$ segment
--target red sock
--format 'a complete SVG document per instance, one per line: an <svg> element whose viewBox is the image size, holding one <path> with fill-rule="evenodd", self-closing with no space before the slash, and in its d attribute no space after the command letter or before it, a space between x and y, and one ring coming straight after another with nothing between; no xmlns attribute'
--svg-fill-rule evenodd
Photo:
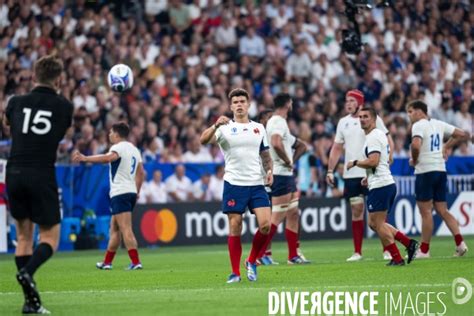
<svg viewBox="0 0 474 316"><path fill-rule="evenodd" d="M268 239L268 234L264 235L265 234L262 234L260 230L257 230L252 242L252 246L248 260L251 264L255 264L257 257L257 255L261 252L263 247Z"/></svg>
<svg viewBox="0 0 474 316"><path fill-rule="evenodd" d="M385 245L383 248L383 252L388 251L389 251L387 247Z"/></svg>
<svg viewBox="0 0 474 316"><path fill-rule="evenodd" d="M352 221L352 231L353 235L354 251L356 253L362 254L361 250L362 248L362 244L364 232L364 223L363 219L358 221Z"/></svg>
<svg viewBox="0 0 474 316"><path fill-rule="evenodd" d="M298 239L296 247L299 248L300 248L300 242Z"/></svg>
<svg viewBox="0 0 474 316"><path fill-rule="evenodd" d="M116 253L117 252L112 252L107 250L105 256L103 263L106 264L112 264L112 262Z"/></svg>
<svg viewBox="0 0 474 316"><path fill-rule="evenodd" d="M426 254L427 253L429 252L429 243L422 242L420 246L420 250L421 252Z"/></svg>
<svg viewBox="0 0 474 316"><path fill-rule="evenodd" d="M132 249L128 250L128 253L133 265L139 264L140 262L138 253L137 249Z"/></svg>
<svg viewBox="0 0 474 316"><path fill-rule="evenodd" d="M257 258L260 258L267 254L267 250L269 245L270 245L271 241L277 230L277 226L273 224L271 226L270 233L269 233L266 241L258 255ZM271 256L271 249L269 252Z"/></svg>
<svg viewBox="0 0 474 316"><path fill-rule="evenodd" d="M267 249L264 254L266 255L264 256L272 256L272 252L271 248L268 247L271 247L271 241L267 247Z"/></svg>
<svg viewBox="0 0 474 316"><path fill-rule="evenodd" d="M288 258L291 259L297 256L297 248L298 234L288 229L285 229L285 235L287 240L288 248L289 253Z"/></svg>
<svg viewBox="0 0 474 316"><path fill-rule="evenodd" d="M403 260L400 254L399 250L396 245L397 244L393 243L387 246L386 247L389 252L390 252L393 261L398 263L399 262Z"/></svg>
<svg viewBox="0 0 474 316"><path fill-rule="evenodd" d="M458 246L463 242L463 238L461 234L458 234L454 236L455 241L456 245L457 246Z"/></svg>
<svg viewBox="0 0 474 316"><path fill-rule="evenodd" d="M228 236L228 247L231 264L232 268L232 272L236 275L240 276L240 263L242 252L241 236Z"/></svg>
<svg viewBox="0 0 474 316"><path fill-rule="evenodd" d="M397 231L395 235L395 240L399 241L401 243L406 247L408 247L410 243L410 239L405 235L402 232L398 231Z"/></svg>

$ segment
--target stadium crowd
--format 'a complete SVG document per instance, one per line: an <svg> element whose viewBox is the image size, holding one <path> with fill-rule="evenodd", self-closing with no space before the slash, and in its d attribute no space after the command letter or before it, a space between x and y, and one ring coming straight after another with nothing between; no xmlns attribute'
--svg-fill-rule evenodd
<svg viewBox="0 0 474 316"><path fill-rule="evenodd" d="M259 112L272 107L272 96L281 90L293 95L294 110L288 124L293 133L310 145L311 151L300 159L299 188L308 195L340 195L341 184L328 191L323 180L337 121L343 114L344 95L348 89L357 88L364 92L366 103L372 105L384 120L395 141L394 158L408 156L409 124L404 105L415 98L427 101L432 116L472 132L474 105L473 87L474 11L468 0L407 0L393 1L394 7L363 10L357 15L365 47L358 56L350 56L341 51L342 30L348 27L342 0L269 1L173 0L114 1L115 5L104 1L0 0L0 108L3 113L10 95L27 93L32 87L32 64L40 57L54 52L64 60L65 70L62 76L62 93L73 102L75 109L73 126L61 143L58 155L58 163L70 163L70 152L76 149L87 155L104 153L108 148L107 130L117 121L126 119L132 127L130 140L142 150L145 162L154 161L173 163L223 162L223 157L217 145L201 146L199 136L204 128L229 111L227 95L231 88L243 87L252 95L251 117L256 118ZM112 93L106 83L107 70L116 63L128 64L135 73L135 85L125 94ZM457 155L474 155L472 144L464 143L455 150ZM184 198L197 199L214 199L195 189ZM177 186L167 180L167 199L180 200L179 194L168 188ZM204 188L213 179L204 174L199 185ZM3 126L2 140L9 139L9 130ZM152 185L162 176L157 174L148 185ZM7 149L2 148L2 156L7 155ZM149 196L143 199L161 198Z"/></svg>

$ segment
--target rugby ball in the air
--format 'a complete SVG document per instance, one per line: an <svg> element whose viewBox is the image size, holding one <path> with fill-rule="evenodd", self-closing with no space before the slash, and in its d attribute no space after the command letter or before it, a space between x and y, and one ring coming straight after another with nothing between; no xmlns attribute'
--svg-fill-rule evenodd
<svg viewBox="0 0 474 316"><path fill-rule="evenodd" d="M110 70L107 77L108 83L110 87L113 91L119 92L123 92L131 88L133 84L133 73L130 67L124 64L115 64Z"/></svg>

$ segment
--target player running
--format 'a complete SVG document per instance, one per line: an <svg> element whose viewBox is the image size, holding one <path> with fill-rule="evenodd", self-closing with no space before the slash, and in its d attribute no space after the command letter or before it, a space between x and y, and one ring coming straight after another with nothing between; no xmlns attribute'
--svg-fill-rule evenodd
<svg viewBox="0 0 474 316"><path fill-rule="evenodd" d="M73 153L73 162L100 163L110 163L110 185L111 211L112 215L110 225L110 236L104 260L96 264L97 269L108 270L112 269L112 263L117 250L120 246L122 236L131 261L128 270L138 270L143 268L139 258L137 247L137 242L132 227L132 212L134 207L144 179L144 173L140 151L132 144L126 141L130 131L129 126L125 123L121 122L113 125L109 133L109 140L113 145L107 154L96 155L92 156L85 156L77 151Z"/></svg>
<svg viewBox="0 0 474 316"><path fill-rule="evenodd" d="M376 128L376 122L377 114L373 108L362 108L359 112L361 126L364 131L366 138L363 148L365 159L361 160L350 160L347 164L347 169L349 170L356 166L366 170L367 177L363 179L362 184L368 186L368 190L367 203L369 215L369 227L377 233L385 249L389 251L392 257L391 261L386 265L393 266L401 266L406 264L402 258L394 240L400 241L406 248L408 257L407 263L411 262L415 256L418 244L415 240L411 239L386 222L387 215L391 210L396 194L397 189L389 167L389 146L386 134L380 130Z"/></svg>
<svg viewBox="0 0 474 316"><path fill-rule="evenodd" d="M299 198L293 173L293 165L301 156L306 150L306 146L302 141L291 135L287 122L288 113L292 111L292 100L289 94L285 93L280 93L275 96L274 101L275 113L266 123L267 134L270 141L270 152L274 165L274 180L271 188L272 206L271 227L269 237L262 251L259 255L259 260L263 265L275 264L270 254L265 255L265 251L270 242L277 230L278 225L286 218L286 225L285 234L288 246L288 264L293 264L310 263L304 257L298 253L298 240L299 218L298 200Z"/></svg>
<svg viewBox="0 0 474 316"><path fill-rule="evenodd" d="M358 115L360 110L364 104L364 96L362 92L354 89L346 93L345 109L348 115L340 119L337 125L336 133L333 145L330 152L328 163L328 170L326 180L329 186L334 187L334 170L344 149L345 151L345 162L363 158L363 146L365 139L365 135L361 127ZM367 189L361 185L361 181L366 175L365 170L356 166L350 170L345 169L343 174L344 182L344 196L349 202L351 206L352 216L352 231L354 247L354 254L346 260L348 261L358 261L362 259L362 246L364 234L364 196L367 195ZM376 128L381 130L384 134L388 135L388 141L392 150L393 146L393 141L381 118L377 115L376 124ZM390 259L390 254L384 250L384 259ZM392 161L391 153L389 160Z"/></svg>
<svg viewBox="0 0 474 316"><path fill-rule="evenodd" d="M445 163L445 159L447 159L447 151L458 143L470 139L469 133L444 122L427 117L427 105L422 101L416 100L409 103L406 107L408 115L412 124L412 136L410 165L414 166L416 178L415 183L415 194L418 208L419 208L422 220L421 245L416 257L419 258L430 258L429 245L433 229L433 223L432 212L433 206L436 211L446 223L454 238L456 246L454 256L462 256L466 253L468 249L460 232L459 225L457 221L448 211L446 200L447 177ZM443 144L444 138L448 138L447 142Z"/></svg>
<svg viewBox="0 0 474 316"><path fill-rule="evenodd" d="M224 188L222 204L223 212L228 215L229 223L228 249L232 268L232 272L226 283L240 282L240 263L242 252L241 238L242 224L242 217L247 208L255 214L259 227L253 239L251 251L246 264L248 281L257 281L257 270L256 259L268 237L271 216L270 201L264 187L264 180L261 173L262 164L266 173L265 182L270 186L273 181L273 166L269 151L266 132L263 125L250 120L248 114L250 96L246 90L237 88L229 93L230 107L233 114L233 119L222 116L210 127L203 132L200 139L202 144L207 144L213 141L217 142L224 154L225 163Z"/></svg>

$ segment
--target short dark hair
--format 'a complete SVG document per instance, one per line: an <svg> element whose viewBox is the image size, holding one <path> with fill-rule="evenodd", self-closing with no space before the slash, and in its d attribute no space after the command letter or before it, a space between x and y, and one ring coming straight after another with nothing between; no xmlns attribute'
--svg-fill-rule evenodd
<svg viewBox="0 0 474 316"><path fill-rule="evenodd" d="M278 93L274 98L274 107L277 108L281 108L285 106L291 99L290 95L287 93Z"/></svg>
<svg viewBox="0 0 474 316"><path fill-rule="evenodd" d="M272 109L266 109L262 111L258 114L257 120L260 124L262 120L266 115L274 113Z"/></svg>
<svg viewBox="0 0 474 316"><path fill-rule="evenodd" d="M61 74L63 70L63 62L59 58L54 55L48 55L41 58L35 62L34 67L34 72L37 83L45 83L49 84L54 82Z"/></svg>
<svg viewBox="0 0 474 316"><path fill-rule="evenodd" d="M112 125L112 130L120 136L121 138L125 139L128 137L130 130L129 126L127 123L123 122L119 122Z"/></svg>
<svg viewBox="0 0 474 316"><path fill-rule="evenodd" d="M427 105L424 101L420 100L413 100L406 105L406 109L411 108L415 109L415 110L419 109L420 110L425 114L429 113L428 112L428 108Z"/></svg>
<svg viewBox="0 0 474 316"><path fill-rule="evenodd" d="M242 96L246 97L247 101L251 100L250 99L249 93L244 89L240 88L236 88L232 90L231 90L228 96L229 100L232 100L233 97L237 97Z"/></svg>
<svg viewBox="0 0 474 316"><path fill-rule="evenodd" d="M359 110L361 111L365 111L369 112L371 117L376 120L377 114L374 108L370 107L363 107L363 108Z"/></svg>

